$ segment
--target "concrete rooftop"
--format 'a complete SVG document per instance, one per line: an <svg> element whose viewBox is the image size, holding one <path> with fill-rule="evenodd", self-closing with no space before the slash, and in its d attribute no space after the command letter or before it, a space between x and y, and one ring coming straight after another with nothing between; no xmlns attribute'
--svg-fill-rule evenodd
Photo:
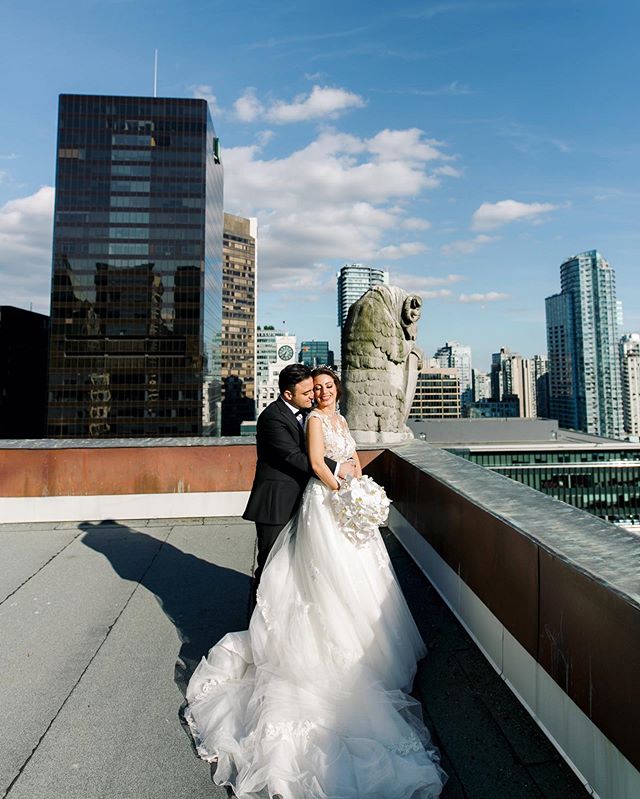
<svg viewBox="0 0 640 799"><path fill-rule="evenodd" d="M15 799L210 799L228 795L211 783L208 766L197 759L177 716L189 672L209 647L227 631L246 628L254 525L235 518L0 525L0 656L2 724L0 728L0 796ZM393 537L385 537L405 593L430 652L420 666L415 688L450 777L442 799L574 799L588 794Z"/></svg>

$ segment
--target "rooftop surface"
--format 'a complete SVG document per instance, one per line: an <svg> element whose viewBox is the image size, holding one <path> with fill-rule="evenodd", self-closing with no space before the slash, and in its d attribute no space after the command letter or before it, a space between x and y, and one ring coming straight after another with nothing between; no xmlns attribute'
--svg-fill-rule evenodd
<svg viewBox="0 0 640 799"><path fill-rule="evenodd" d="M211 783L208 766L197 758L177 717L189 673L209 647L227 631L246 628L255 535L253 524L234 518L0 525L0 546L4 567L0 573L0 704L4 710L0 734L0 796L15 799L209 799L228 795ZM414 688L450 776L442 799L571 799L588 793L530 718L393 536L385 537L408 602L430 650L419 669Z"/></svg>

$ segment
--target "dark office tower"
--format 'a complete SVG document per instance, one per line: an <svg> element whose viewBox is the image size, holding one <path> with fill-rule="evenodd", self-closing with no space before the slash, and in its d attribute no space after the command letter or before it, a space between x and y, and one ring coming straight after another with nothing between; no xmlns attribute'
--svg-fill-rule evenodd
<svg viewBox="0 0 640 799"><path fill-rule="evenodd" d="M0 438L43 438L46 434L47 398L47 355L49 331L49 316L9 306L0 306Z"/></svg>
<svg viewBox="0 0 640 799"><path fill-rule="evenodd" d="M256 331L256 267L257 219L245 218L225 213L223 235L222 330L221 357L224 398L222 406L222 435L240 435L240 422L255 419Z"/></svg>
<svg viewBox="0 0 640 799"><path fill-rule="evenodd" d="M222 207L223 173L218 142L205 100L61 95L59 113L52 283L48 434L57 437L130 437L203 435L219 431L221 379L220 352L222 308Z"/></svg>
<svg viewBox="0 0 640 799"><path fill-rule="evenodd" d="M300 346L300 350L298 360L311 368L323 366L335 367L334 352L329 349L329 341L313 341L303 341Z"/></svg>

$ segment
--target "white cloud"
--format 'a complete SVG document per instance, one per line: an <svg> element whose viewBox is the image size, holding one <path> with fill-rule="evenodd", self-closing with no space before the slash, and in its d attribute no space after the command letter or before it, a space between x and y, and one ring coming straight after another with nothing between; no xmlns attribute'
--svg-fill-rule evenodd
<svg viewBox="0 0 640 799"><path fill-rule="evenodd" d="M510 295L506 293L492 291L484 293L460 294L458 300L462 303L478 303L500 301L508 299Z"/></svg>
<svg viewBox="0 0 640 799"><path fill-rule="evenodd" d="M401 130L393 130L385 129L374 136L369 142L369 150L377 155L381 160L392 161L400 159L411 161L426 162L436 160L451 160L453 157L444 152L445 143L435 139L424 139L422 130L416 128Z"/></svg>
<svg viewBox="0 0 640 799"><path fill-rule="evenodd" d="M458 240L442 246L442 251L445 255L466 254L470 254L476 251L481 246L496 241L499 237L480 234L473 238L465 240Z"/></svg>
<svg viewBox="0 0 640 799"><path fill-rule="evenodd" d="M209 105L211 114L216 116L220 115L222 110L219 105L216 97L213 93L213 88L209 85L201 84L191 87L192 96L197 99L203 99L207 101Z"/></svg>
<svg viewBox="0 0 640 799"><path fill-rule="evenodd" d="M452 290L445 287L454 284L464 280L463 275L451 274L439 277L435 276L416 275L404 272L399 272L393 271L390 275L390 282L402 288L411 293L417 293L425 299L447 298L452 296Z"/></svg>
<svg viewBox="0 0 640 799"><path fill-rule="evenodd" d="M451 290L447 289L439 289L437 290L433 290L421 291L415 292L420 294L425 300L435 299L450 298L453 294Z"/></svg>
<svg viewBox="0 0 640 799"><path fill-rule="evenodd" d="M505 200L495 203L484 203L473 213L471 226L473 230L492 230L517 220L526 219L534 220L539 219L540 215L556 210L558 206L548 203L525 203L513 200Z"/></svg>
<svg viewBox="0 0 640 799"><path fill-rule="evenodd" d="M274 138L275 134L272 130L265 129L257 133L255 138L257 143L260 148L264 147Z"/></svg>
<svg viewBox="0 0 640 799"><path fill-rule="evenodd" d="M253 87L248 87L244 92L233 104L234 112L239 120L245 122L252 122L263 114L264 110L263 106L257 98L256 91Z"/></svg>
<svg viewBox="0 0 640 799"><path fill-rule="evenodd" d="M0 274L2 281L2 304L26 307L33 302L33 310L48 313L52 248L52 225L54 201L54 187L44 186L32 195L10 201L0 208Z"/></svg>
<svg viewBox="0 0 640 799"><path fill-rule="evenodd" d="M426 250L425 242L417 240L406 241L404 231L426 229L428 223L417 223L403 205L437 183L432 174L432 165L449 157L438 142L426 139L420 131L382 131L369 139L326 129L306 146L283 157L267 159L258 145L225 149L225 205L230 212L259 217L260 288L279 291L285 285L296 285L299 280L321 292L326 283L322 270L314 264L401 258L417 254ZM387 146L391 141L395 146L395 157L390 159Z"/></svg>
<svg viewBox="0 0 640 799"><path fill-rule="evenodd" d="M463 171L448 164L437 168L435 171L436 174L441 175L457 178L463 176Z"/></svg>
<svg viewBox="0 0 640 799"><path fill-rule="evenodd" d="M250 123L257 121L264 121L278 125L322 119L335 119L349 109L365 107L366 103L362 97L343 88L314 85L310 93L299 94L290 101L278 99L260 99L254 87L247 87L234 102L232 108L232 115L241 122ZM212 109L219 116L226 113L218 104L210 85L192 87L193 96L202 97L210 102Z"/></svg>
<svg viewBox="0 0 640 799"><path fill-rule="evenodd" d="M421 218L412 217L402 220L401 227L408 230L426 230L431 228L431 223L427 220Z"/></svg>
<svg viewBox="0 0 640 799"><path fill-rule="evenodd" d="M266 110L265 117L268 121L278 124L283 124L325 118L335 118L348 109L364 107L365 103L362 97L345 89L314 85L309 95L299 94L292 102L276 101Z"/></svg>
<svg viewBox="0 0 640 799"><path fill-rule="evenodd" d="M374 260L386 259L391 260L399 260L411 256L419 254L427 250L426 245L420 242L406 242L398 245L390 245L382 247L375 253Z"/></svg>

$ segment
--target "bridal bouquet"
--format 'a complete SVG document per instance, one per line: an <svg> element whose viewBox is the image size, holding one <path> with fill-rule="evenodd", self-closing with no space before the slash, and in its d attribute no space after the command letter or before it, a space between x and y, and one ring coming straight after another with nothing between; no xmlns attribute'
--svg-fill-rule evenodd
<svg viewBox="0 0 640 799"><path fill-rule="evenodd" d="M362 477L345 480L339 489L331 494L331 499L334 512L341 530L351 543L358 547L363 546L374 536L379 527L387 521L390 502L383 488L379 485L369 476L363 475Z"/></svg>

